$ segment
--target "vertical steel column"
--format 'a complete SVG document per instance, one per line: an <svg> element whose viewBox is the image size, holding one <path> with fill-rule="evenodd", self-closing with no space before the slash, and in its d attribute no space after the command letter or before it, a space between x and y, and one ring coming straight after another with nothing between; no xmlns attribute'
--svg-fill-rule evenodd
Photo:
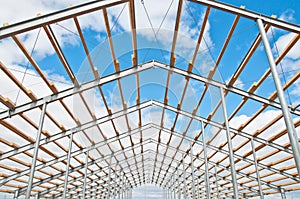
<svg viewBox="0 0 300 199"><path fill-rule="evenodd" d="M116 163L114 175L114 179L113 181L111 177L111 179L112 183L111 181L112 187L112 195L114 199L115 199L116 193L117 182L116 177L116 173L117 163Z"/></svg>
<svg viewBox="0 0 300 199"><path fill-rule="evenodd" d="M198 187L197 190L197 198L200 198L200 190L199 192L200 188ZM200 186L200 180L198 176L197 182L198 186L199 186Z"/></svg>
<svg viewBox="0 0 300 199"><path fill-rule="evenodd" d="M234 159L232 142L231 138L231 134L230 132L228 118L227 113L227 109L225 100L224 95L224 91L222 87L220 87L220 91L221 99L223 110L224 119L225 123L227 140L229 152L229 157L231 172L232 182L233 186L233 190L234 198L238 198L239 197L238 192L238 187L236 174L235 165Z"/></svg>
<svg viewBox="0 0 300 199"><path fill-rule="evenodd" d="M183 163L182 161L183 172L183 176L184 190L183 197L186 199L187 198L187 194L186 179L186 175L184 163L184 154L182 154L182 159Z"/></svg>
<svg viewBox="0 0 300 199"><path fill-rule="evenodd" d="M82 190L83 199L85 199L86 186L87 180L87 176L88 162L89 151L88 150L86 154L85 165L85 170L84 177L83 192Z"/></svg>
<svg viewBox="0 0 300 199"><path fill-rule="evenodd" d="M203 149L204 154L205 168L205 181L206 193L207 199L210 199L211 197L210 188L209 175L208 168L207 151L206 143L205 132L205 128L202 120L201 123L202 133Z"/></svg>
<svg viewBox="0 0 300 199"><path fill-rule="evenodd" d="M219 187L218 182L217 170L217 166L215 164L214 168L215 172L215 176L216 182L215 181L216 186L217 198L220 199Z"/></svg>
<svg viewBox="0 0 300 199"><path fill-rule="evenodd" d="M68 178L69 172L70 162L72 149L73 137L73 135L75 134L71 133L69 142L69 146L67 158L66 172L65 175L64 187L63 194L63 199L67 198L66 197L67 190Z"/></svg>
<svg viewBox="0 0 300 199"><path fill-rule="evenodd" d="M125 175L125 171L124 174L122 178L122 182L121 193L121 199L124 199L124 194L123 196L124 191L124 187ZM120 171L120 173L121 173L121 172Z"/></svg>
<svg viewBox="0 0 300 199"><path fill-rule="evenodd" d="M14 194L14 195L13 199L18 199L19 191L18 189L17 189Z"/></svg>
<svg viewBox="0 0 300 199"><path fill-rule="evenodd" d="M118 191L120 192L118 193L118 199L120 199L121 196L121 186L123 186L123 181L121 180L122 173L121 172L122 172L121 166L119 166L120 167L119 178L121 179L119 180L120 183L118 187ZM122 185L121 185L122 184Z"/></svg>
<svg viewBox="0 0 300 199"><path fill-rule="evenodd" d="M257 22L260 32L264 46L265 50L269 63L271 69L274 82L276 87L277 93L281 106L283 115L287 130L288 135L293 152L296 166L298 173L299 178L300 176L300 147L298 142L298 138L294 125L291 115L289 111L287 103L285 98L283 89L280 80L279 76L271 49L269 42L267 38L263 23L261 19L257 19Z"/></svg>
<svg viewBox="0 0 300 199"><path fill-rule="evenodd" d="M190 146L190 154L191 164L192 180L192 198L194 199L196 198L195 189L195 179L194 181L195 177L194 172L194 168L193 153L193 146L191 141Z"/></svg>
<svg viewBox="0 0 300 199"><path fill-rule="evenodd" d="M110 199L111 185L110 187L111 181L111 170L112 156L114 155L111 155L108 168L109 168L108 183L108 199Z"/></svg>
<svg viewBox="0 0 300 199"><path fill-rule="evenodd" d="M280 189L280 191L282 199L286 199L286 197L284 189Z"/></svg>
<svg viewBox="0 0 300 199"><path fill-rule="evenodd" d="M255 165L257 179L259 190L260 198L263 199L264 197L263 193L262 188L260 177L259 170L257 162L257 160L255 148L255 144L253 138L251 138L251 143L253 156Z"/></svg>
<svg viewBox="0 0 300 199"><path fill-rule="evenodd" d="M174 175L173 177L173 183L172 183L174 186L174 199L176 199L176 189Z"/></svg>
<svg viewBox="0 0 300 199"><path fill-rule="evenodd" d="M167 199L169 199L169 191L167 187L166 189L166 195Z"/></svg>
<svg viewBox="0 0 300 199"><path fill-rule="evenodd" d="M171 180L169 184L170 190L170 199L173 199L173 191L171 186L172 182L172 177Z"/></svg>
<svg viewBox="0 0 300 199"><path fill-rule="evenodd" d="M177 170L177 174L178 178L177 182L178 188L178 199L180 199L181 195L180 181L179 170L179 166L180 166L178 163Z"/></svg>
<svg viewBox="0 0 300 199"><path fill-rule="evenodd" d="M29 177L27 190L26 193L26 199L29 199L31 194L32 186L35 170L36 165L36 161L38 154L40 140L42 132L44 122L45 114L47 106L47 105L46 101L43 105L42 110L40 117L38 130L35 142L35 147L34 149L32 161L30 173Z"/></svg>
<svg viewBox="0 0 300 199"><path fill-rule="evenodd" d="M171 186L173 181L172 178L173 180L173 176L172 176L169 183L170 193L170 199L173 199L173 191Z"/></svg>

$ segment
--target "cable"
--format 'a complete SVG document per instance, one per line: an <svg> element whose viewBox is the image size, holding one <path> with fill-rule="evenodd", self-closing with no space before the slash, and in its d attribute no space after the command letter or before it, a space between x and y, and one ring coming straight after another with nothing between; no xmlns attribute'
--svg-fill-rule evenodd
<svg viewBox="0 0 300 199"><path fill-rule="evenodd" d="M126 4L125 3L121 11L117 17L114 24L113 25L110 30L111 32L115 26L119 20L119 19L125 8Z"/></svg>
<svg viewBox="0 0 300 199"><path fill-rule="evenodd" d="M61 83L69 85L72 85L71 83L69 84L69 83L65 81L61 81L51 78L48 77L49 80L54 82ZM23 74L26 72L20 70L8 67L6 68L13 71L19 72ZM33 77L39 77L40 79L40 76L36 74L33 74L29 73L25 75L35 76ZM22 65L21 65L19 66L24 66Z"/></svg>
<svg viewBox="0 0 300 199"><path fill-rule="evenodd" d="M216 62L216 61L211 51L210 47L209 47L204 35L203 36L203 40L207 48L209 54L215 66ZM198 24L191 10L189 5L186 1L186 0L185 1L185 3L188 9L188 11L190 14L190 15L193 19L196 25L197 28L198 26ZM222 81L222 82L226 82L225 81L221 73L219 73L221 77Z"/></svg>
<svg viewBox="0 0 300 199"><path fill-rule="evenodd" d="M69 32L77 36L78 37L80 37L79 34L60 24L58 23L56 23L54 24ZM116 25L118 21L126 6L126 5L125 3L121 11L116 18L116 19L113 25L110 30L111 31L113 30ZM84 39L87 41L91 44L95 46L99 45L97 44L91 40Z"/></svg>
<svg viewBox="0 0 300 199"><path fill-rule="evenodd" d="M117 16L115 21L114 22L114 23L110 29L111 32L114 29L118 22L120 17L122 14L127 4L124 4L124 5L121 10ZM79 38L80 38L80 35L77 33L62 25L58 23L56 23L57 26L71 33ZM98 44L99 43L95 43L94 40L85 39L86 42L93 45L95 48ZM124 58L122 59L121 57L120 59L130 65L132 63L128 61L126 61L128 60ZM107 52L107 53L111 53L110 51L105 48L103 48L102 50L101 48L101 52L103 50ZM98 47L99 52L97 51L95 51L95 55L99 54L100 53L100 49ZM95 59L99 56L93 56L93 60L91 61L95 61ZM107 41L107 36L106 39Z"/></svg>
<svg viewBox="0 0 300 199"><path fill-rule="evenodd" d="M144 2L144 0L141 0L141 4L142 4L147 17L148 21L149 22L155 38L155 40L162 55L162 57L164 60L165 63L166 61L166 60L164 56L162 48L160 46L157 36L157 34L160 30L165 19L166 19L166 15L167 16L170 9L174 1L175 0L172 0L163 18L162 22L161 22L159 27L157 31L155 31L152 23L148 12ZM150 50L150 48L146 53L144 57L143 62L145 62L145 60Z"/></svg>
<svg viewBox="0 0 300 199"><path fill-rule="evenodd" d="M279 51L275 40L273 28L271 27L272 38L273 40L277 55L279 56ZM286 80L285 73L283 69L282 63L280 62L279 64L281 71L283 75L284 84L286 84L287 81ZM290 93L289 95L289 90L287 87L286 92L288 96L289 104L292 105L291 100Z"/></svg>
<svg viewBox="0 0 300 199"><path fill-rule="evenodd" d="M30 57L31 57L34 51L39 37L41 30L41 28L39 28L38 33L34 42L34 44L30 53ZM29 61L29 59L25 68L24 74L21 81L21 84L23 84L25 79L26 73L28 69L30 63ZM15 100L15 104L17 104L17 101L19 97L21 89L19 89Z"/></svg>

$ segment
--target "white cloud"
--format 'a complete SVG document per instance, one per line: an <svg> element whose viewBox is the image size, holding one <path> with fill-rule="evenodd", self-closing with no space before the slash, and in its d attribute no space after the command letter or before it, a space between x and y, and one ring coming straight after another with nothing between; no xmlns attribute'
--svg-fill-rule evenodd
<svg viewBox="0 0 300 199"><path fill-rule="evenodd" d="M300 62L300 50L299 52L300 46L300 41L298 40L296 44L291 48L285 57L281 62L281 67L282 67L286 77L290 78L297 73L296 72L299 70ZM277 54L277 50L278 50L278 54L281 54L283 51L296 35L295 33L288 33L283 35L278 38L273 46L272 50ZM296 81L291 87L289 90L295 98L291 100L293 104L297 104L300 102L298 98L299 98L300 94L300 86L299 81Z"/></svg>
<svg viewBox="0 0 300 199"><path fill-rule="evenodd" d="M294 86L290 91L292 95L296 96L296 100L292 102L296 107L299 103L300 105L300 98L299 100L300 90L300 80L298 79L294 84Z"/></svg>
<svg viewBox="0 0 300 199"><path fill-rule="evenodd" d="M244 83L239 77L234 83L234 85L233 86L240 89L244 89L245 84ZM232 78L228 78L225 82L227 83L225 84L228 84L230 79Z"/></svg>
<svg viewBox="0 0 300 199"><path fill-rule="evenodd" d="M17 47L15 43L14 43L9 39L5 39L0 41L0 53L1 61L5 64L11 64L20 63L24 63L26 59L22 54L18 53L16 53L16 49Z"/></svg>
<svg viewBox="0 0 300 199"><path fill-rule="evenodd" d="M288 44L296 35L295 33L288 33L279 37L275 43L275 45L273 47L273 51L275 51L276 52L278 48L279 54L285 49ZM286 56L286 58L294 59L299 59L300 57L300 51L298 50L300 47L300 42L298 41L288 53Z"/></svg>
<svg viewBox="0 0 300 199"><path fill-rule="evenodd" d="M295 22L295 16L294 18L295 10L291 9L288 9L282 13L279 18L281 20L283 20L289 22Z"/></svg>

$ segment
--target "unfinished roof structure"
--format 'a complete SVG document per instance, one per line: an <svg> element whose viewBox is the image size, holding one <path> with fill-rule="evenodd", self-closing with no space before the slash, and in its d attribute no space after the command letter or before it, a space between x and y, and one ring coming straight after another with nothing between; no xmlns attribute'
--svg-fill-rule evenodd
<svg viewBox="0 0 300 199"><path fill-rule="evenodd" d="M154 184L168 191L168 198L251 198L280 193L284 198L286 192L300 190L300 150L298 137L300 121L298 86L300 73L299 67L287 67L290 53L299 50L300 26L247 10L211 0L184 0L170 1L168 7L161 8L167 14L154 25L155 15L151 15L151 2L128 0L104 0L89 2L45 15L40 14L35 18L0 28L0 40L10 46L7 53L19 55L11 58L17 63L20 59L24 64L5 64L4 57L0 57L0 90L0 192L12 198L130 198L130 190L145 184ZM288 35L282 44L279 49L278 37ZM92 23L99 24L100 28L90 29ZM42 55L36 50L50 48Z"/></svg>

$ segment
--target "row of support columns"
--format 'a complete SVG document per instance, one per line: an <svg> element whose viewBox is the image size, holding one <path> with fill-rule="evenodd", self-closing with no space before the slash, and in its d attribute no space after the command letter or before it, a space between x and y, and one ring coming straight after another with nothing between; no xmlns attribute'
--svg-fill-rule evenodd
<svg viewBox="0 0 300 199"><path fill-rule="evenodd" d="M283 89L280 80L270 45L268 41L264 27L261 19L257 19L257 22L269 63L272 73L278 96L281 106L287 130L294 156L294 158L299 177L300 175L300 156L296 155L300 153L300 147L298 141L298 137L294 126L293 121L286 102ZM231 172L232 181L233 189L233 198L237 199L239 196L237 178L234 159L232 142L231 138L231 134L229 129L229 125L227 112L227 108L224 96L224 91L222 87L220 89L220 95L222 104L224 120L226 131L225 130L228 145L230 166ZM201 123L202 129L202 135L204 152L205 168L205 176L206 198L210 199L210 187L208 170L207 155L205 135L204 127L203 122ZM254 160L258 186L259 190L258 190L260 198L262 199L264 198L257 160L254 141L255 140L251 139L251 144L253 155ZM192 198L196 198L195 187L195 181L193 161L193 149L191 144L190 153L191 158L192 180ZM217 170L215 166L216 180L217 198L220 198L218 187ZM280 189L281 196L285 199L285 193L283 189ZM186 191L186 185L184 185L184 198L187 198ZM185 172L184 173L184 183L185 181ZM183 166L183 172L185 169L183 164Z"/></svg>

